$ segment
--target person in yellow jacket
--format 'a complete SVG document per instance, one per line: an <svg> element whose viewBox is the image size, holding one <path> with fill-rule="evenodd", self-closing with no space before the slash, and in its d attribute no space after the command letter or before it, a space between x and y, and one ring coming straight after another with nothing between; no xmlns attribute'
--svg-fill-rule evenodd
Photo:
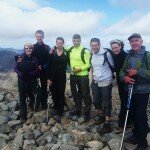
<svg viewBox="0 0 150 150"><path fill-rule="evenodd" d="M81 115L82 107L82 102L84 99L84 120L85 122L90 120L90 113L92 101L91 99L89 85L89 69L91 65L90 62L91 55L89 50L85 48L81 45L81 39L80 35L76 34L74 34L72 39L73 43L74 46L69 49L68 52L69 64L71 68L72 72L70 76L70 85L73 98L75 103L75 107L70 113L71 116L77 115L78 117Z"/></svg>

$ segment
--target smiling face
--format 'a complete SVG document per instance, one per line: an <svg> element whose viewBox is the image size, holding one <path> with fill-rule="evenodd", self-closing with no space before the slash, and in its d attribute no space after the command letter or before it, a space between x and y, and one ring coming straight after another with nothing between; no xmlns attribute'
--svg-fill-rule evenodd
<svg viewBox="0 0 150 150"><path fill-rule="evenodd" d="M32 52L33 49L32 44L25 44L24 46L24 50L26 55L31 56Z"/></svg>
<svg viewBox="0 0 150 150"><path fill-rule="evenodd" d="M36 39L38 43L42 43L44 38L44 35L39 33L36 33L35 37L36 35Z"/></svg>
<svg viewBox="0 0 150 150"><path fill-rule="evenodd" d="M135 51L139 51L140 50L143 43L143 40L141 38L137 37L133 37L129 42L130 42L131 48Z"/></svg>
<svg viewBox="0 0 150 150"><path fill-rule="evenodd" d="M73 41L73 45L76 47L79 47L81 43L81 39L75 38L73 38L72 41Z"/></svg>
<svg viewBox="0 0 150 150"><path fill-rule="evenodd" d="M100 49L100 45L101 47L100 43L94 41L90 43L91 48L94 53L97 53Z"/></svg>
<svg viewBox="0 0 150 150"><path fill-rule="evenodd" d="M116 55L120 53L121 49L121 45L118 44L118 43L114 43L110 45L112 50L115 55L116 53Z"/></svg>
<svg viewBox="0 0 150 150"><path fill-rule="evenodd" d="M58 40L57 38L56 43L56 45L58 49L63 49L64 44L63 40Z"/></svg>

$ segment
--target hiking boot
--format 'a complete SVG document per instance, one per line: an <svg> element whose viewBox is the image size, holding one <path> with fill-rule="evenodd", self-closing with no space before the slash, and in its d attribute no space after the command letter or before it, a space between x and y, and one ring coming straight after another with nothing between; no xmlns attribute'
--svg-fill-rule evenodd
<svg viewBox="0 0 150 150"><path fill-rule="evenodd" d="M102 134L109 133L113 130L112 129L111 126L109 122L105 122L102 127L99 126L96 128L98 133Z"/></svg>
<svg viewBox="0 0 150 150"><path fill-rule="evenodd" d="M81 115L81 111L78 111L75 109L71 111L70 114L70 115L74 116L77 115L79 117Z"/></svg>
<svg viewBox="0 0 150 150"><path fill-rule="evenodd" d="M116 134L122 133L123 132L123 128L121 127L117 127L113 128L113 129Z"/></svg>
<svg viewBox="0 0 150 150"><path fill-rule="evenodd" d="M95 121L94 125L95 124L96 125L100 125L105 122L105 116L99 116L99 119Z"/></svg>
<svg viewBox="0 0 150 150"><path fill-rule="evenodd" d="M131 144L136 145L137 143L136 139L134 135L133 135L129 137L124 140L126 142Z"/></svg>

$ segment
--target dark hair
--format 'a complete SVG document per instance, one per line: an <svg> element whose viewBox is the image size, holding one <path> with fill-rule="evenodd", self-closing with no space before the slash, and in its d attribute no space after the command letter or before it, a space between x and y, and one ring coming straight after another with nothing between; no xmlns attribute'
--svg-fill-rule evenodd
<svg viewBox="0 0 150 150"><path fill-rule="evenodd" d="M98 42L96 43L100 44L100 39L96 38L92 38L90 41L90 43L94 42Z"/></svg>
<svg viewBox="0 0 150 150"><path fill-rule="evenodd" d="M81 39L81 36L78 34L74 34L73 37L73 39Z"/></svg>
<svg viewBox="0 0 150 150"><path fill-rule="evenodd" d="M64 44L64 39L61 37L57 37L56 39L56 43L58 39L59 40L63 41Z"/></svg>
<svg viewBox="0 0 150 150"><path fill-rule="evenodd" d="M42 30L38 30L35 32L35 36L37 34L42 34L44 37L44 32Z"/></svg>
<svg viewBox="0 0 150 150"><path fill-rule="evenodd" d="M122 50L124 48L124 44L123 41L116 39L111 41L110 40L110 45L115 44L119 44L121 47Z"/></svg>

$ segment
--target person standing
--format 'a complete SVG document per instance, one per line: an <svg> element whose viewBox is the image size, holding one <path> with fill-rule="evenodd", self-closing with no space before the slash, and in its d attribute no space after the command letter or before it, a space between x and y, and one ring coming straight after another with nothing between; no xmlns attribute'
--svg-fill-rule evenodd
<svg viewBox="0 0 150 150"><path fill-rule="evenodd" d="M137 33L134 33L128 38L131 48L122 68L120 74L121 79L125 84L125 88L126 90L129 84L133 84L134 87L133 92L131 99L131 105L130 110L131 112L134 129L132 130L133 134L131 137L127 138L126 142L132 142L132 144L138 144L137 148L135 149L140 150L146 150L148 147L147 141L146 137L149 130L147 120L147 108L150 90L150 52L146 51L146 49L143 45L142 46L143 42L141 35ZM126 91L125 98L127 98L127 93Z"/></svg>
<svg viewBox="0 0 150 150"><path fill-rule="evenodd" d="M56 112L56 118L57 122L61 123L61 117L63 114L64 110L65 98L65 94L66 78L67 60L67 55L65 51L63 45L64 47L64 39L62 37L58 37L56 40L56 49L52 51L54 52L50 54L49 53L48 66L48 86L50 86L52 95L52 97L54 104L54 108Z"/></svg>
<svg viewBox="0 0 150 150"><path fill-rule="evenodd" d="M107 133L111 132L110 118L111 114L112 104L111 100L112 88L113 75L111 70L109 66L109 64L113 67L114 67L113 60L110 53L105 49L101 47L101 44L99 39L97 38L92 38L90 42L90 44L92 51L92 60L91 58L93 81L94 83L92 87L95 91L99 92L95 95L93 92L93 99L96 99L98 94L100 99L99 98L100 104L102 101L103 111L105 118L103 126L98 126L97 128L97 132L99 132L101 134ZM105 56L107 57L107 61L106 62Z"/></svg>
<svg viewBox="0 0 150 150"><path fill-rule="evenodd" d="M124 98L124 82L121 81L120 78L119 74L121 69L122 69L123 65L124 62L127 55L127 52L124 51L124 43L121 41L117 39L110 41L110 46L114 55L113 56L114 65L115 67L116 77L118 88L119 96L121 103L120 112L118 117L119 119L118 123L118 127L115 128L115 132L118 133L122 132L123 130L125 120L126 110L127 103L127 99ZM128 121L128 125L131 125L132 123L130 115L129 114Z"/></svg>
<svg viewBox="0 0 150 150"><path fill-rule="evenodd" d="M84 99L84 105L85 103L84 110L84 120L85 122L90 120L90 113L92 100L91 99L89 85L89 75L88 70L90 67L90 60L91 54L90 56L90 51L84 48L81 44L81 36L78 34L74 34L72 39L73 43L73 48L72 46L71 50L68 50L67 54L69 58L69 62L71 69L73 73L70 76L70 82L71 90L75 103L75 107L70 113L71 116L77 115L78 117L81 115L82 107L82 102Z"/></svg>
<svg viewBox="0 0 150 150"><path fill-rule="evenodd" d="M18 87L20 102L20 119L22 123L26 122L27 118L27 107L26 100L27 96L30 96L30 106L33 111L39 107L40 95L39 87L37 82L37 78L39 74L39 67L38 69L39 64L37 58L33 57L32 53L33 49L33 45L29 43L26 43L24 46L24 51L25 53L21 56L19 57L21 58L20 61L16 62L16 64L14 68L14 71L17 73L18 77Z"/></svg>
<svg viewBox="0 0 150 150"><path fill-rule="evenodd" d="M47 90L47 71L48 57L50 49L49 45L47 45L43 42L44 38L44 32L41 30L37 30L35 34L35 35L37 42L37 43L33 45L34 49L33 51L33 55L38 59L39 63L40 74L39 76L41 87L41 91L42 95L41 100L41 105L43 110L47 109L47 95L48 97Z"/></svg>

